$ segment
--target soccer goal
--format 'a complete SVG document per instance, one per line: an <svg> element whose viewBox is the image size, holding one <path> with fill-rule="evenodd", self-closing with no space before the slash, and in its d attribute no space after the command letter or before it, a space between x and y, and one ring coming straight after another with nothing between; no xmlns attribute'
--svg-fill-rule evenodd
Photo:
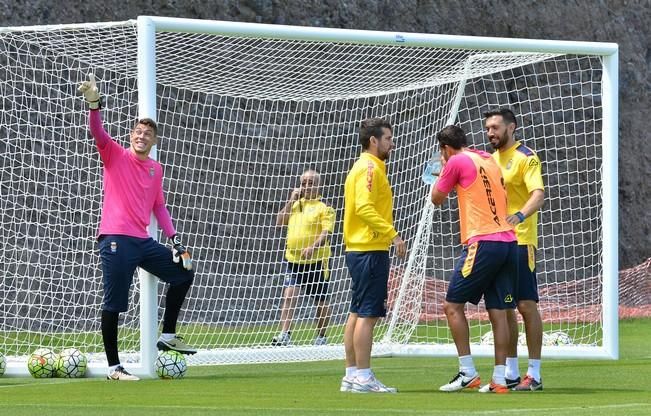
<svg viewBox="0 0 651 416"><path fill-rule="evenodd" d="M449 356L456 355L441 307L450 273L460 252L456 199L437 209L428 202L429 188L420 177L436 146L435 132L453 122L465 128L476 148L487 149L482 112L499 107L511 107L518 117L517 137L541 156L547 197L539 219L540 244L537 261L541 310L547 336L543 357L618 358L617 283L617 214L618 48L616 44L472 37L330 29L152 17L116 23L0 28L0 137L0 228L3 238L0 287L0 350L8 359L7 375L27 374L26 357L37 348L79 348L89 356L89 375L105 374L99 320L103 288L95 240L102 198L102 166L87 127L87 108L76 87L93 71L104 98L102 113L107 131L124 145L136 117L152 117L159 123L160 140L154 156L163 164L167 202L178 230L196 259L196 280L180 318L179 333L200 352L190 358L190 365L336 359L343 358L343 326L347 315L350 283L345 264L342 238L343 186L346 174L360 153L357 134L360 120L373 116L387 117L393 124L397 146L387 166L394 194L396 227L408 244L408 260L392 259L388 316L377 327L374 354L379 356L416 355ZM315 345L315 308L310 297L301 296L297 302L290 346L273 347L270 341L278 331L285 270L283 263L285 229L275 226L275 217L307 168L321 172L323 198L334 207L337 217L333 236L329 296L331 316L327 345ZM137 374L152 376L163 286L152 276L140 273L134 278L129 311L123 314L119 333L121 360ZM481 305L467 307L474 355L491 355L490 325ZM152 235L161 236L152 223Z"/></svg>

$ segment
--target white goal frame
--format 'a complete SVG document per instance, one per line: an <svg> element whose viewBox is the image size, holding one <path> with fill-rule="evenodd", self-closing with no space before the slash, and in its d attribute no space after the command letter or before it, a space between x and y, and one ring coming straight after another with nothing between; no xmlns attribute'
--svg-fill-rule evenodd
<svg viewBox="0 0 651 416"><path fill-rule="evenodd" d="M461 36L413 33L320 28L144 16L137 18L138 48L138 100L139 118L147 117L157 120L156 67L156 32L181 32L275 39L281 39L422 47L439 47L496 51L538 52L600 56L603 64L602 91L602 136L603 156L602 173L602 212L603 304L602 313L603 345L586 347L580 346L567 346L543 347L543 357L548 358L616 359L619 355L618 334L618 45L613 43L584 42ZM158 308L157 279L153 276L140 274L140 362L128 365L129 370L142 377L155 377L156 345L159 321ZM375 356L456 356L454 345L406 345L390 343L374 350ZM300 357L303 353L300 347L285 351L257 349L250 354L284 354ZM477 356L493 356L493 345L472 345L472 353ZM25 376L25 366L9 363L6 376ZM105 376L106 367L90 365L88 375L93 376ZM333 357L343 357L343 346L324 346L331 350ZM423 201L425 218L433 209L427 201ZM152 215L151 236L158 236L156 223ZM20 28L22 30L45 29L41 26ZM221 350L217 354L233 355L233 351ZM56 25L60 28L89 25ZM519 354L526 356L526 348L520 347ZM390 339L392 323L386 336ZM155 147L150 157L156 158ZM449 121L454 122L454 113Z"/></svg>
<svg viewBox="0 0 651 416"><path fill-rule="evenodd" d="M586 348L578 347L557 347L545 349L544 356L550 358L596 358L617 359L618 355L618 196L618 45L610 43L478 37L321 28L185 19L143 16L138 18L139 52L139 93L141 117L156 117L156 69L155 32L160 31L193 32L238 36L342 42L352 42L412 46L468 48L508 51L588 54L601 55L603 59L603 153L608 156L603 158L603 298L603 346ZM142 357L155 357L156 328L158 324L155 311L156 287L153 278L145 280L147 287L143 287L143 297L151 296L152 302L144 302L141 306L141 318L143 334L152 334L142 340ZM414 346L395 344L391 350L380 354L387 356L456 356L456 350L453 344L447 345ZM483 346L473 346L473 354L480 356L493 356L493 347ZM520 355L527 355L526 348L520 347Z"/></svg>

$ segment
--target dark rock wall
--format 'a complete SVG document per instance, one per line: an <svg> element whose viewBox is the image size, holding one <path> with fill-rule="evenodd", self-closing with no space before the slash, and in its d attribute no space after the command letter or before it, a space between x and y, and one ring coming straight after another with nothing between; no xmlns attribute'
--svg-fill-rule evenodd
<svg viewBox="0 0 651 416"><path fill-rule="evenodd" d="M485 36L612 42L620 46L620 116L619 193L620 268L636 265L651 256L651 220L646 210L651 196L648 178L651 174L651 143L646 112L650 108L651 82L648 75L651 62L651 0L550 0L546 1L526 0L452 0L444 1L404 0L400 1L378 0L355 1L337 0L228 0L218 1L174 0L88 1L0 0L0 26L12 26L115 21L134 19L139 15L151 15L325 27Z"/></svg>

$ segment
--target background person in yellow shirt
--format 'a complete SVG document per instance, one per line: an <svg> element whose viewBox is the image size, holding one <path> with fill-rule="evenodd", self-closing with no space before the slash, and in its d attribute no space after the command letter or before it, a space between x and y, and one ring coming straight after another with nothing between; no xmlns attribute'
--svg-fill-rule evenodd
<svg viewBox="0 0 651 416"><path fill-rule="evenodd" d="M507 222L515 228L518 244L518 279L517 308L523 318L527 342L529 359L527 373L524 379L520 380L517 353L518 327L517 318L514 311L508 311L507 317L511 333L506 372L507 384L515 391L529 391L542 390L541 365L541 354L543 325L537 304L539 300L536 275L535 252L537 245L537 213L544 203L544 187L542 177L540 160L534 151L515 140L514 133L517 125L514 113L508 109L499 109L484 114L487 137L497 151L492 155L502 170L507 192Z"/></svg>
<svg viewBox="0 0 651 416"><path fill-rule="evenodd" d="M359 138L362 149L362 153L349 172L345 182L344 238L346 250L346 263L352 280L351 291L351 302L344 334L346 372L341 383L340 391L345 392L350 391L360 393L396 393L397 389L386 386L376 379L370 367L370 361L374 328L379 318L386 315L387 286L390 266L389 248L393 243L397 257L404 258L406 254L406 246L393 225L393 211L392 191L387 177L385 162L394 147L391 123L380 118L370 118L361 122Z"/></svg>
<svg viewBox="0 0 651 416"><path fill-rule="evenodd" d="M330 244L328 239L334 228L335 216L334 209L323 202L319 193L320 177L315 170L307 170L301 175L300 186L292 191L289 199L277 215L276 226L287 226L286 252L287 270L284 282L283 301L281 312L281 329L279 334L271 340L273 346L285 346L291 343L291 326L298 294L298 286L302 287L307 295L312 297L316 305L317 335L314 341L315 345L327 345L326 331L331 317L327 301L329 274L329 260L331 256Z"/></svg>

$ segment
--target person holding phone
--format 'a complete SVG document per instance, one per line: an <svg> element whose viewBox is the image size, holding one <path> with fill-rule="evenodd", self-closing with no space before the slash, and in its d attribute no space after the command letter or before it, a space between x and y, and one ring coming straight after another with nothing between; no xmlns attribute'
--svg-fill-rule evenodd
<svg viewBox="0 0 651 416"><path fill-rule="evenodd" d="M329 275L329 262L331 255L329 237L334 228L335 216L334 209L322 201L319 193L320 175L316 170L307 170L300 176L300 186L292 191L288 200L277 215L276 226L287 226L286 250L285 255L287 271L285 277L280 321L281 325L279 334L272 339L272 346L286 346L291 344L291 326L299 293L298 289L302 287L305 293L313 298L316 307L317 333L314 345L327 345L326 331L331 317L327 299Z"/></svg>

